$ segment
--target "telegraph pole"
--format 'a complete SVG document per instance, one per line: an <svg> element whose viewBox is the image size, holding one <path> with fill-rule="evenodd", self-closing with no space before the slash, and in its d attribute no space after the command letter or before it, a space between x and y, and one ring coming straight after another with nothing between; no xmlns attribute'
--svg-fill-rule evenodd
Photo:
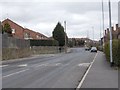
<svg viewBox="0 0 120 90"><path fill-rule="evenodd" d="M94 27L92 27L93 33L93 47L94 45Z"/></svg>
<svg viewBox="0 0 120 90"><path fill-rule="evenodd" d="M67 35L66 30L66 21L64 21L64 25L65 33L65 53L67 53L67 39L66 41L67 38L66 33Z"/></svg>
<svg viewBox="0 0 120 90"><path fill-rule="evenodd" d="M100 21L100 46L102 46L101 35L101 18Z"/></svg>
<svg viewBox="0 0 120 90"><path fill-rule="evenodd" d="M109 23L110 35L110 58L111 66L113 66L113 62L112 51L112 34L111 21L111 4L110 0L109 1Z"/></svg>
<svg viewBox="0 0 120 90"><path fill-rule="evenodd" d="M104 48L105 41L104 38L104 5L103 0L102 1L102 15L103 27L103 50Z"/></svg>

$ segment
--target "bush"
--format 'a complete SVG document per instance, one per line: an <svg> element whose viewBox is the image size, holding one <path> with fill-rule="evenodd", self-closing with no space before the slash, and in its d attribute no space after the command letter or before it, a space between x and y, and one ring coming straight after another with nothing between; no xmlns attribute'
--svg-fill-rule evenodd
<svg viewBox="0 0 120 90"><path fill-rule="evenodd" d="M59 45L58 41L54 40L30 40L30 46L58 46Z"/></svg>
<svg viewBox="0 0 120 90"><path fill-rule="evenodd" d="M116 66L120 66L120 40L113 40L112 50L113 52L113 61ZM110 61L110 45L109 44L111 43L108 42L105 44L104 51L106 55L107 60Z"/></svg>

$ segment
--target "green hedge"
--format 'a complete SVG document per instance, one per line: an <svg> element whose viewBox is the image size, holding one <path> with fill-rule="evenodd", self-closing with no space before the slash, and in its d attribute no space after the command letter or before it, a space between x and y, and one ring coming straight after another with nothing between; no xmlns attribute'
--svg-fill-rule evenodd
<svg viewBox="0 0 120 90"><path fill-rule="evenodd" d="M54 40L30 40L30 46L58 46L59 45L58 41Z"/></svg>
<svg viewBox="0 0 120 90"><path fill-rule="evenodd" d="M113 52L113 61L115 65L120 67L120 40L113 40L112 50ZM104 51L106 55L107 60L110 61L110 43L108 41L105 45Z"/></svg>

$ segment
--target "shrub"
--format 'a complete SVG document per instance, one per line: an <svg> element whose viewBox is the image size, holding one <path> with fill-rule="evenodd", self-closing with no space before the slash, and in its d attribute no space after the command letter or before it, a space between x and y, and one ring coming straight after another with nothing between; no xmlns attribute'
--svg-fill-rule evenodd
<svg viewBox="0 0 120 90"><path fill-rule="evenodd" d="M116 66L120 66L120 40L113 40L112 50L113 52L113 61ZM111 43L108 42L105 44L104 51L106 55L107 60L110 61L110 45L109 44Z"/></svg>
<svg viewBox="0 0 120 90"><path fill-rule="evenodd" d="M54 40L30 40L30 46L58 46L59 45L58 41Z"/></svg>

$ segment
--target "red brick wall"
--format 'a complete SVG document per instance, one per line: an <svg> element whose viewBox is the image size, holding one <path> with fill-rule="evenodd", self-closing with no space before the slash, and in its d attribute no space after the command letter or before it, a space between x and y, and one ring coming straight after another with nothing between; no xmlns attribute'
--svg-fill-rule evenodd
<svg viewBox="0 0 120 90"><path fill-rule="evenodd" d="M30 33L30 38L35 39L36 39L36 32L33 31L28 29L24 29L25 34L26 33Z"/></svg>

